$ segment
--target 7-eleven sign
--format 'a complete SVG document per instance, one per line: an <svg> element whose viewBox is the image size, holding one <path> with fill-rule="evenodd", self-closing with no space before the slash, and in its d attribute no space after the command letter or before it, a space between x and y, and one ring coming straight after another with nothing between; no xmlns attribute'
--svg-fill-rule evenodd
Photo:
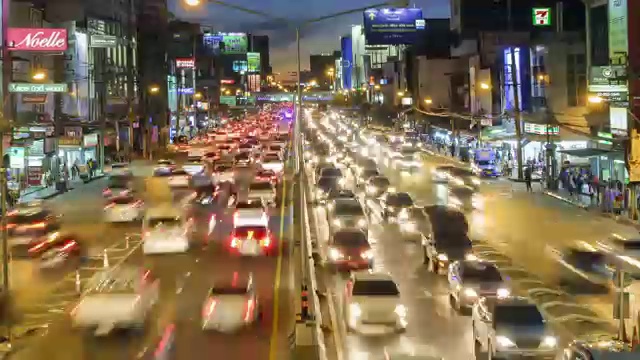
<svg viewBox="0 0 640 360"><path fill-rule="evenodd" d="M551 24L551 8L533 8L532 11L533 25L536 26L550 26Z"/></svg>

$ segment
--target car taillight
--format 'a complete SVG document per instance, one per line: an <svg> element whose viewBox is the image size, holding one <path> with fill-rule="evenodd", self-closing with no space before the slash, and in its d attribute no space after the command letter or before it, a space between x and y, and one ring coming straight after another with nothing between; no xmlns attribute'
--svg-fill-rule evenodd
<svg viewBox="0 0 640 360"><path fill-rule="evenodd" d="M217 302L215 299L209 299L209 301L207 303L203 308L203 317L211 315L215 309Z"/></svg>
<svg viewBox="0 0 640 360"><path fill-rule="evenodd" d="M253 318L253 316L255 308L255 301L252 299L248 299L246 304L245 306L245 310L244 321L247 322L252 318Z"/></svg>
<svg viewBox="0 0 640 360"><path fill-rule="evenodd" d="M151 234L152 233L148 231L144 233L144 235L145 237L149 237Z"/></svg>
<svg viewBox="0 0 640 360"><path fill-rule="evenodd" d="M30 248L29 248L28 252L31 253L35 253L41 250L47 243L48 242L41 242L36 245Z"/></svg>
<svg viewBox="0 0 640 360"><path fill-rule="evenodd" d="M238 248L240 240L238 238L234 237L231 240L230 244L231 248Z"/></svg>
<svg viewBox="0 0 640 360"><path fill-rule="evenodd" d="M104 211L105 210L115 207L115 203L110 203L108 204L104 207Z"/></svg>
<svg viewBox="0 0 640 360"><path fill-rule="evenodd" d="M63 251L68 251L72 249L77 246L77 242L75 241L71 241L69 242L60 249Z"/></svg>
<svg viewBox="0 0 640 360"><path fill-rule="evenodd" d="M17 225L15 224L7 224L6 227L6 229L11 229L16 228Z"/></svg>
<svg viewBox="0 0 640 360"><path fill-rule="evenodd" d="M31 228L40 229L45 228L47 224L44 222L38 222L28 225L27 225L24 227Z"/></svg>
<svg viewBox="0 0 640 360"><path fill-rule="evenodd" d="M265 248L270 246L271 244L271 240L269 236L267 236L261 240L260 241L260 245Z"/></svg>
<svg viewBox="0 0 640 360"><path fill-rule="evenodd" d="M107 188L108 189L104 189L103 191L103 195L108 196L112 194L112 191L111 190Z"/></svg>

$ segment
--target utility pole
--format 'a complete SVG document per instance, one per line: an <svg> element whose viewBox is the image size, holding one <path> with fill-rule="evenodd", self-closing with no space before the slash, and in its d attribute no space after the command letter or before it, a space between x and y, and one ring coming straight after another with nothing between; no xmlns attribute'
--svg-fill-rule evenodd
<svg viewBox="0 0 640 360"><path fill-rule="evenodd" d="M1 29L2 53L2 94L3 98L2 115L0 126L0 157L2 160L0 167L0 188L1 216L0 223L2 235L2 280L4 303L3 315L6 322L6 335L9 345L12 341L12 304L10 290L9 261L8 233L7 228L7 169L5 168L4 153L4 143L5 131L11 134L12 110L12 103L9 91L9 84L12 79L12 64L11 53L6 43L7 32L9 26L10 4L10 0L0 0L2 3Z"/></svg>
<svg viewBox="0 0 640 360"><path fill-rule="evenodd" d="M521 120L518 77L515 52L516 48L515 46L510 48L510 62L511 84L512 84L514 105L513 110L513 115L515 124L516 142L517 140L516 149L516 158L517 174L518 180L523 180L523 174L522 143ZM509 33L513 33L512 6L512 0L507 0L507 7L508 27Z"/></svg>
<svg viewBox="0 0 640 360"><path fill-rule="evenodd" d="M127 40L126 56L127 62L127 68L126 72L127 82L127 99L128 109L129 131L129 140L128 145L129 153L129 157L131 157L134 149L133 147L134 141L134 125L136 117L134 110L134 95L135 89L133 65L133 41L134 33L133 29L134 23L134 0L129 0L127 11L127 24L126 28Z"/></svg>

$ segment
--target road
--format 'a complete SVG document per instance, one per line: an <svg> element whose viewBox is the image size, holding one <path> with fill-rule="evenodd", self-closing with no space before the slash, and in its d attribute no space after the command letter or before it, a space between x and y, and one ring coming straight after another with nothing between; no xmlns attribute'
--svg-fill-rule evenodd
<svg viewBox="0 0 640 360"><path fill-rule="evenodd" d="M231 228L230 216L221 208L216 210L218 224L207 245L195 248L184 254L171 254L145 257L136 246L136 241L132 241L126 252L129 256L120 260L126 265L139 266L149 270L160 280L160 299L148 324L144 331L116 334L103 338L97 338L70 328L68 320L63 316L52 322L47 332L16 355L15 359L44 359L87 360L152 358L147 356L158 346L162 333L171 325L175 326L175 338L172 359L209 359L213 356L225 359L240 358L263 359L286 359L288 354L287 336L293 315L288 306L290 290L277 271L289 268L285 250L292 217L287 206L283 211L275 207L271 213L270 228L283 245L283 256L266 257L251 259L230 256L226 250ZM263 319L257 326L235 335L228 335L201 332L200 323L201 309L208 291L215 282L229 282L236 272L240 278L252 272L263 307ZM92 196L88 194L59 200L60 205L72 209L86 197ZM84 218L84 222L97 224L101 222L99 216L89 219Z"/></svg>
<svg viewBox="0 0 640 360"><path fill-rule="evenodd" d="M471 227L471 236L474 241L487 244L496 249L526 271L515 270L508 276L520 279L534 279L533 273L546 284L555 284L557 272L551 261L544 257L547 246L560 247L576 240L593 241L604 239L612 232L628 233L635 230L564 203L540 193L526 193L523 184L513 183L507 180L488 180L483 182L480 191L486 201L483 209L466 213ZM384 352L442 356L446 359L472 359L471 325L468 317L456 314L449 306L446 279L427 272L423 265L419 247L412 243L399 242L398 234L392 229L375 223L371 226L369 235L373 241L377 270L391 273L400 288L402 301L408 308L410 321L406 333L398 336L370 339L345 332L343 322L338 314L338 330L342 333L343 343L337 345L343 349L347 359L378 359ZM421 204L447 203L448 193L446 185L431 183L429 167L448 162L441 157L427 156L422 171L410 176L403 176L384 166L384 159L377 159L382 172L387 175L397 190L408 192ZM599 309L598 314L606 314L612 298L608 295L580 294L577 299ZM336 313L341 314L341 298L335 294L342 294L344 290L343 276L331 275L333 286L332 295L337 305ZM326 244L328 231L323 207L314 210L318 220L318 239ZM578 309L558 308L558 314L570 313Z"/></svg>

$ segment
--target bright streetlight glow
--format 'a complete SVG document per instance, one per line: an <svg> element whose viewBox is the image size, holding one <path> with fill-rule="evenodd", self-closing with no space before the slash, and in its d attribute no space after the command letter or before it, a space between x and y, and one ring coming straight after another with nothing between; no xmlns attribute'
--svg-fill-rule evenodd
<svg viewBox="0 0 640 360"><path fill-rule="evenodd" d="M480 86L480 88L486 90L490 89L490 85L486 83L481 83Z"/></svg>
<svg viewBox="0 0 640 360"><path fill-rule="evenodd" d="M595 104L599 104L603 102L605 100L602 97L598 96L589 96L588 99L589 103Z"/></svg>
<svg viewBox="0 0 640 360"><path fill-rule="evenodd" d="M400 91L396 94L400 97L404 96L404 92Z"/></svg>
<svg viewBox="0 0 640 360"><path fill-rule="evenodd" d="M32 77L33 80L42 80L46 79L47 76L45 72L41 71L37 71L39 72L34 73Z"/></svg>
<svg viewBox="0 0 640 360"><path fill-rule="evenodd" d="M153 94L155 94L159 92L160 90L161 89L157 86L153 86L149 88L149 92Z"/></svg>
<svg viewBox="0 0 640 360"><path fill-rule="evenodd" d="M200 5L201 4L201 0L184 0L184 4L191 7L195 7Z"/></svg>
<svg viewBox="0 0 640 360"><path fill-rule="evenodd" d="M200 92L197 93L193 96L197 99L201 99L202 97L202 93L198 93Z"/></svg>
<svg viewBox="0 0 640 360"><path fill-rule="evenodd" d="M376 85L375 84L374 89L379 90L381 88L380 85Z"/></svg>
<svg viewBox="0 0 640 360"><path fill-rule="evenodd" d="M432 99L426 98L428 99L424 99L424 102L427 104L432 104Z"/></svg>

